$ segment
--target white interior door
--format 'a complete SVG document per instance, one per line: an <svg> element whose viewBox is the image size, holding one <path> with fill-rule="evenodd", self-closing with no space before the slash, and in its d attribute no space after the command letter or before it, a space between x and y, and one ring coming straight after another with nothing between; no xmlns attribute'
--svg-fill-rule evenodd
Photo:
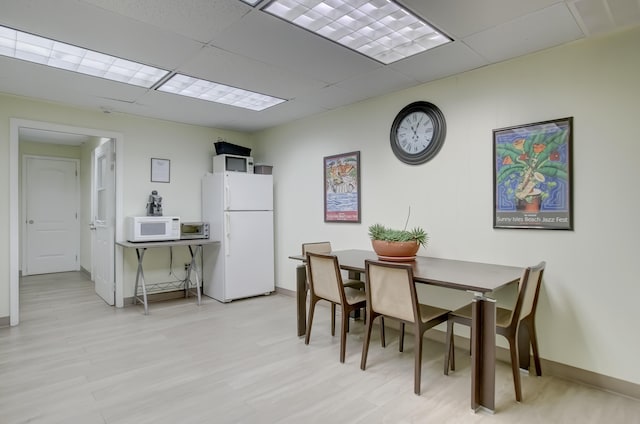
<svg viewBox="0 0 640 424"><path fill-rule="evenodd" d="M78 213L79 209L79 191L78 160L73 159L24 156L24 192L25 225L24 230L25 249L23 256L23 275L41 274L79 270L79 253L80 237Z"/></svg>
<svg viewBox="0 0 640 424"><path fill-rule="evenodd" d="M89 227L93 230L92 243L92 278L95 284L95 292L110 305L114 305L115 291L115 274L114 270L115 242L115 157L114 139L105 142L95 149L93 155L92 202L92 222Z"/></svg>

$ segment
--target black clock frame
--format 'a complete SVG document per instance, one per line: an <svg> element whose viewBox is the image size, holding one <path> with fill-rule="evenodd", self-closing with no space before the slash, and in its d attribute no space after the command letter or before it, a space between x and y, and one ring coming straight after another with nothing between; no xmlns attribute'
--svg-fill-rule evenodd
<svg viewBox="0 0 640 424"><path fill-rule="evenodd" d="M446 135L446 123L444 115L440 109L432 103L424 101L417 101L406 106L398 113L392 124L390 134L390 142L392 150L396 157L403 162L412 165L422 164L432 159L440 150L444 142ZM431 119L434 126L434 135L428 147L422 152L415 154L410 154L405 151L399 146L397 136L397 131L400 124L405 117L414 112L425 112Z"/></svg>

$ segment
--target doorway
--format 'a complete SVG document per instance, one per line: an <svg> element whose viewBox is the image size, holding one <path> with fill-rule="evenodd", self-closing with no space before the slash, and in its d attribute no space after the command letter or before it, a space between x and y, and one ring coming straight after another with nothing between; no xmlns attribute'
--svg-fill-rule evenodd
<svg viewBox="0 0 640 424"><path fill-rule="evenodd" d="M19 235L20 223L19 196L20 183L19 178L19 146L21 129L32 129L72 134L79 134L101 138L109 138L114 140L116 151L122 151L124 140L122 134L103 130L56 124L45 122L10 118L10 137L9 154L10 158L9 181L10 214L9 212L10 230L9 268L10 276L9 286L10 298L10 326L19 325L19 305L20 239ZM123 232L121 220L123 205L123 174L122 161L115 160L115 167L116 182L115 187L115 239L121 239ZM114 258L115 280L115 307L124 307L122 252L117 250Z"/></svg>

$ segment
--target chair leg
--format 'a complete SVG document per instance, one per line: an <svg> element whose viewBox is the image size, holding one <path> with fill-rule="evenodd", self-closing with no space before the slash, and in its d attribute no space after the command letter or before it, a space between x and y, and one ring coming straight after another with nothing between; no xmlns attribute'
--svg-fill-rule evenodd
<svg viewBox="0 0 640 424"><path fill-rule="evenodd" d="M351 314L350 312L346 314L346 332L348 333L350 330L350 318Z"/></svg>
<svg viewBox="0 0 640 424"><path fill-rule="evenodd" d="M534 358L534 362L537 376L542 376L541 370L541 366L538 347L537 339L537 335L535 325L532 320L529 326L530 334L530 340L532 347Z"/></svg>
<svg viewBox="0 0 640 424"><path fill-rule="evenodd" d="M448 375L449 370L455 371L455 356L454 335L453 330L454 320L447 320L447 330L445 342L445 354L444 371L444 375Z"/></svg>
<svg viewBox="0 0 640 424"><path fill-rule="evenodd" d="M307 345L309 344L310 336L314 314L316 304L318 300L318 299L313 297L310 299L310 303L309 310L307 324L305 339L305 344Z"/></svg>
<svg viewBox="0 0 640 424"><path fill-rule="evenodd" d="M511 337L507 337L509 344L512 371L514 383L516 401L520 402L522 401L521 384L519 366L519 360L516 336Z"/></svg>
<svg viewBox="0 0 640 424"><path fill-rule="evenodd" d="M373 313L369 313L367 316L365 332L365 338L363 344L363 348L362 352L360 368L365 371L369 346L373 321Z"/></svg>
<svg viewBox="0 0 640 424"><path fill-rule="evenodd" d="M399 346L399 352L403 352L404 339L405 327L405 323L401 321L400 326Z"/></svg>
<svg viewBox="0 0 640 424"><path fill-rule="evenodd" d="M343 363L345 362L346 346L346 338L348 329L349 311L343 307L341 311L341 329L340 352L340 362Z"/></svg>
<svg viewBox="0 0 640 424"><path fill-rule="evenodd" d="M332 302L331 305L331 335L334 336L335 336L335 322L336 308L336 304Z"/></svg>
<svg viewBox="0 0 640 424"><path fill-rule="evenodd" d="M421 376L422 354L422 348L423 346L422 341L422 337L423 333L418 329L416 324L416 328L414 329L415 337L415 360L414 393L420 396L421 390Z"/></svg>
<svg viewBox="0 0 640 424"><path fill-rule="evenodd" d="M385 329L384 318L385 317L381 316L380 321L380 331L381 341L381 345L383 348L386 347L385 333Z"/></svg>

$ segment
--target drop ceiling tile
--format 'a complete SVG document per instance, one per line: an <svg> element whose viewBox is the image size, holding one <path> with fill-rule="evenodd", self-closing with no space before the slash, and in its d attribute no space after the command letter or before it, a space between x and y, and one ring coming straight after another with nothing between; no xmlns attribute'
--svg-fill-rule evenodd
<svg viewBox="0 0 640 424"><path fill-rule="evenodd" d="M586 33L590 35L599 34L619 28L640 24L640 3L636 0L578 0L570 2L570 6L576 15Z"/></svg>
<svg viewBox="0 0 640 424"><path fill-rule="evenodd" d="M164 0L81 0L84 2L135 20L174 32L204 43L211 41L217 33L234 24L245 14L254 9L239 0L194 0L186 1Z"/></svg>
<svg viewBox="0 0 640 424"><path fill-rule="evenodd" d="M456 41L392 64L390 68L395 69L416 80L424 83L455 74L487 65L488 61L474 51L465 44L459 41Z"/></svg>
<svg viewBox="0 0 640 424"><path fill-rule="evenodd" d="M521 16L547 7L558 2L558 0L484 0L480 1L458 0L405 0L401 2L414 12L456 40L515 19Z"/></svg>
<svg viewBox="0 0 640 424"><path fill-rule="evenodd" d="M314 92L309 96L305 96L300 99L306 103L320 106L327 109L331 109L343 106L377 96L387 94L414 86L418 85L420 82L391 69L387 68L381 68L343 81L333 85L328 86Z"/></svg>
<svg viewBox="0 0 640 424"><path fill-rule="evenodd" d="M613 19L617 26L622 26L626 27L628 26L640 24L640 3L636 0L608 0L607 3Z"/></svg>
<svg viewBox="0 0 640 424"><path fill-rule="evenodd" d="M285 68L269 64L213 47L208 47L201 50L195 58L175 71L191 76L236 87L286 99L295 97L325 86L323 82Z"/></svg>
<svg viewBox="0 0 640 424"><path fill-rule="evenodd" d="M583 37L583 33L567 7L563 2L545 9L529 14L482 32L467 37L462 41L476 52L491 62L498 62L569 42Z"/></svg>
<svg viewBox="0 0 640 424"><path fill-rule="evenodd" d="M235 25L220 34L212 44L218 48L253 58L262 62L288 69L292 72L300 73L304 76L322 81L328 84L335 83L363 72L367 72L382 66L380 63L352 51L346 48L263 12L256 12L247 15Z"/></svg>

